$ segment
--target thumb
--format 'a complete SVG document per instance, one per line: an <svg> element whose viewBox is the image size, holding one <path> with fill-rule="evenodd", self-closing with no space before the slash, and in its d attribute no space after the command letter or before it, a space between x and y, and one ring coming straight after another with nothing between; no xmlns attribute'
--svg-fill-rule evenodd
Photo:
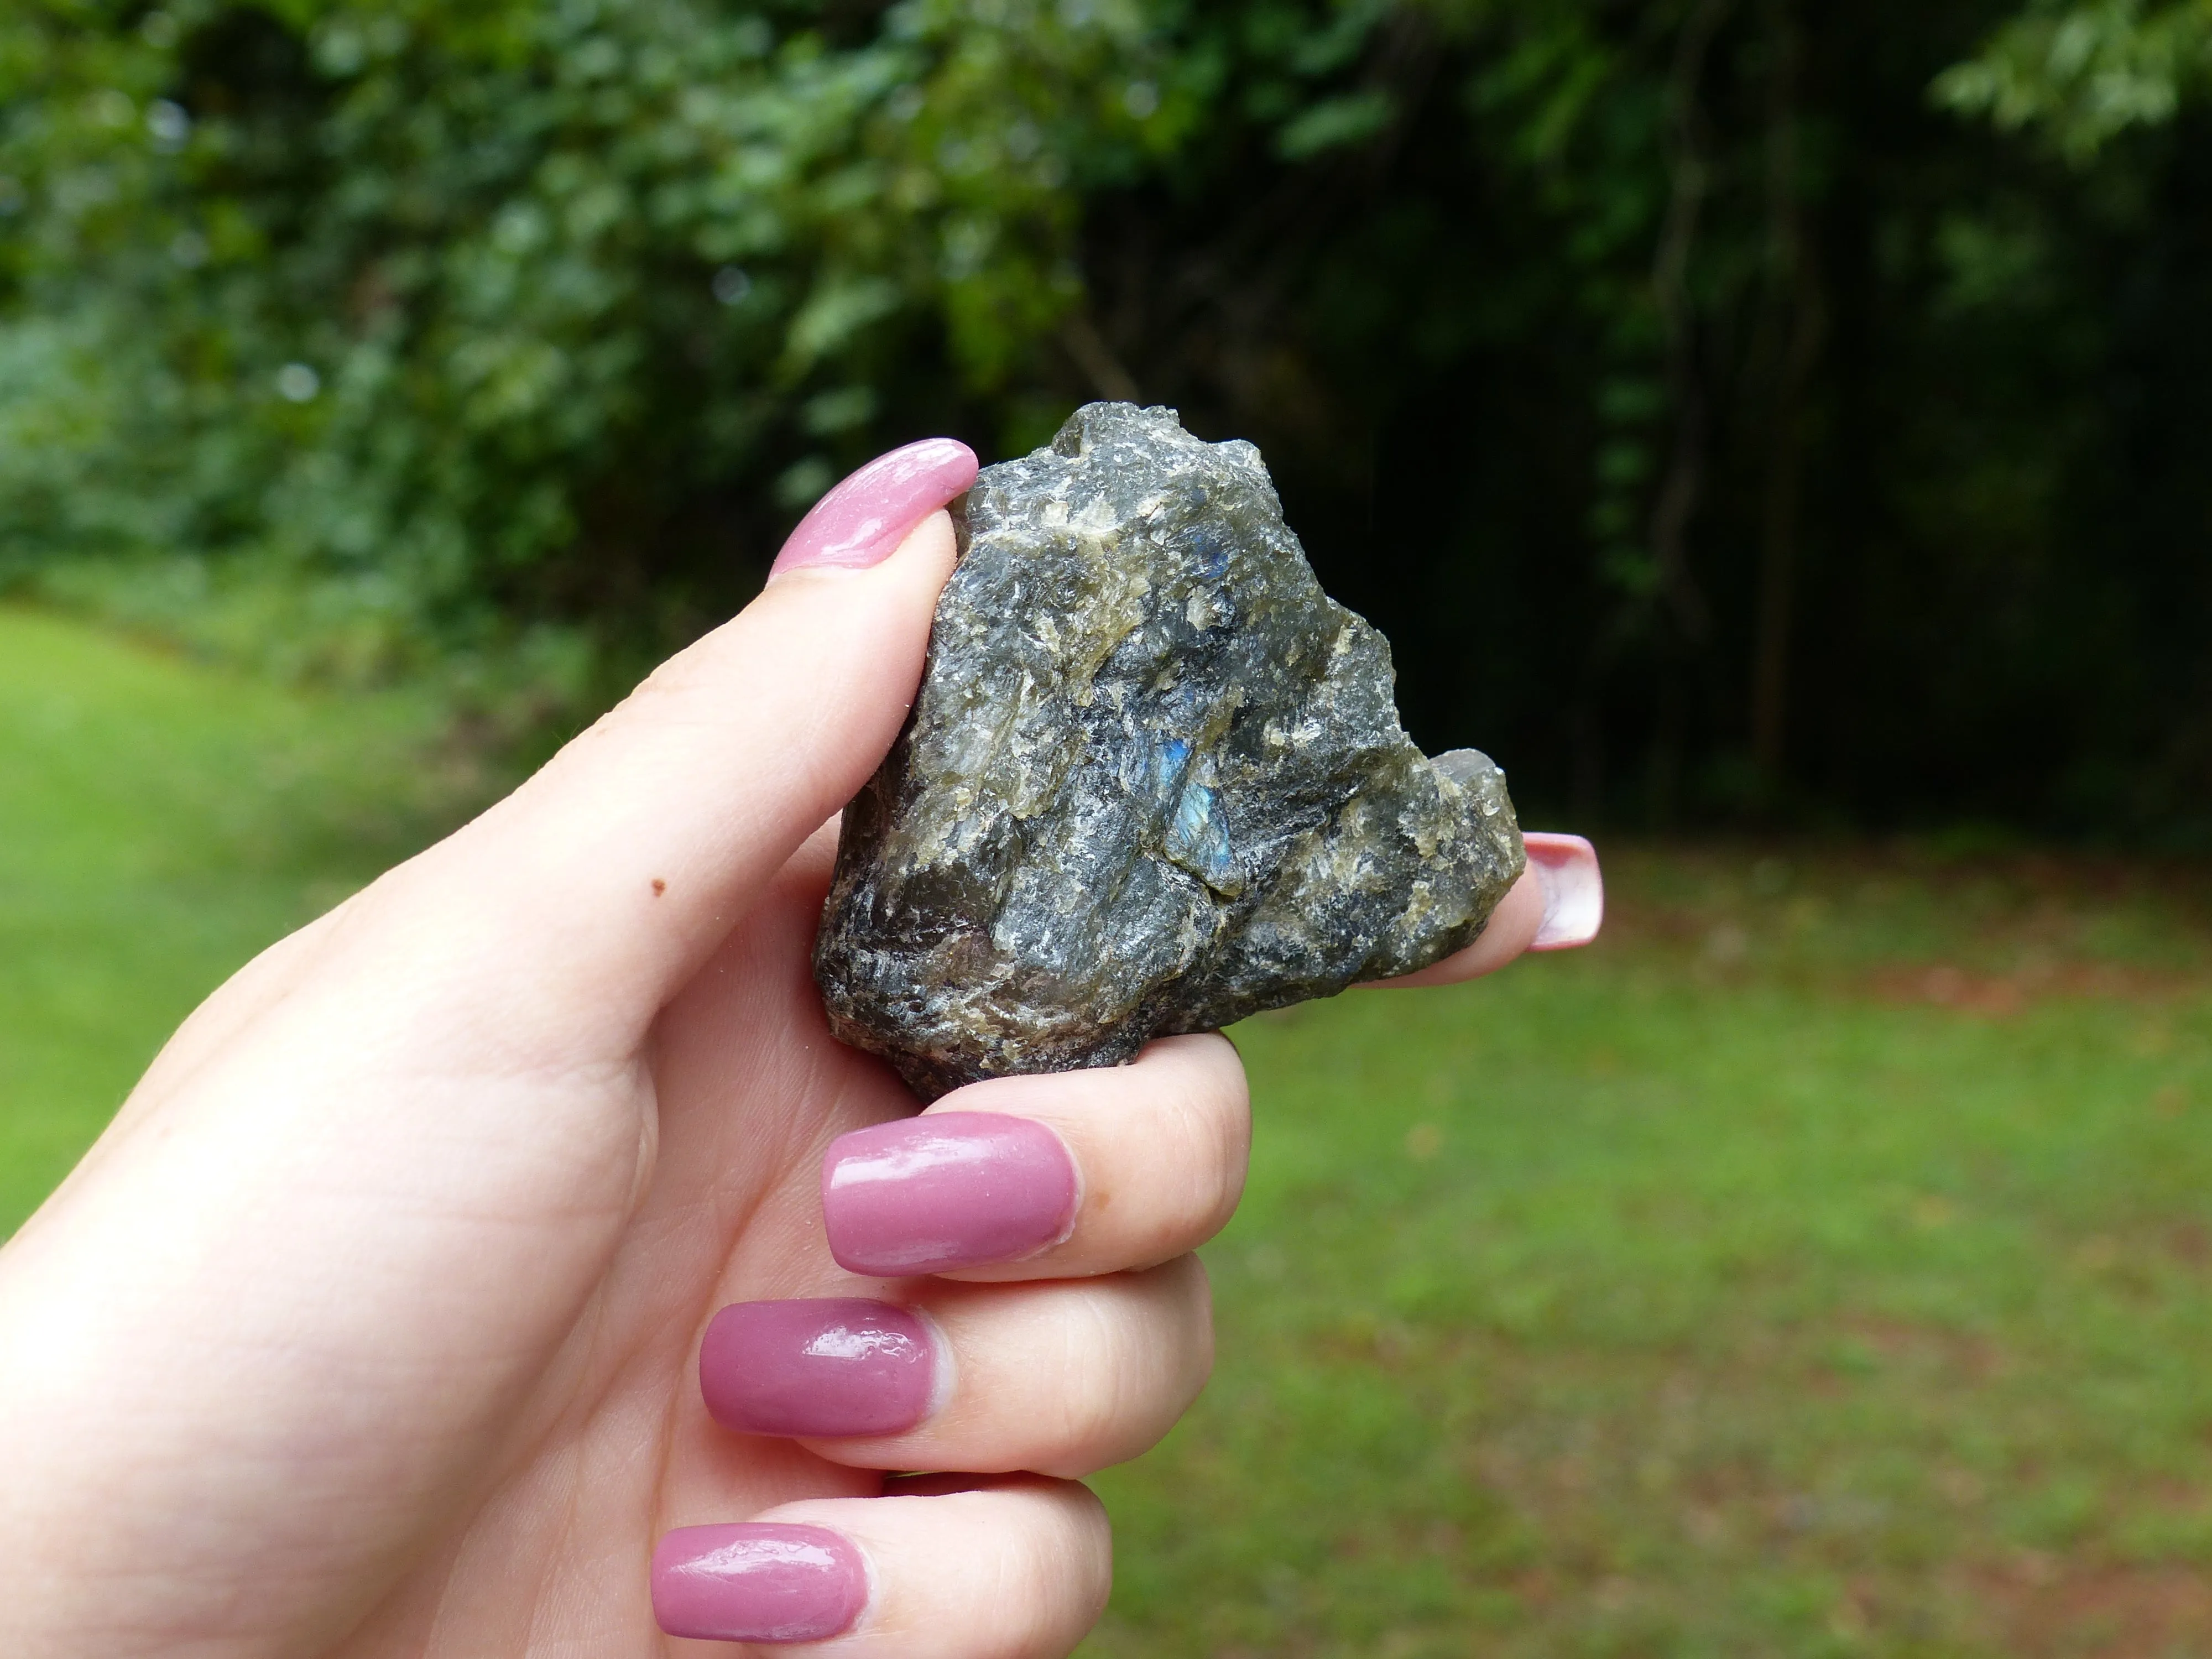
<svg viewBox="0 0 2212 1659"><path fill-rule="evenodd" d="M454 836L386 878L380 900L405 919L392 936L417 988L436 995L443 981L526 1045L534 1036L592 1053L626 1048L743 915L764 883L866 780L896 738L919 684L936 599L954 563L954 535L945 506L973 483L977 461L963 444L933 439L893 452L844 481L793 532L763 592L738 617L663 665L622 704L568 745L528 783Z"/></svg>

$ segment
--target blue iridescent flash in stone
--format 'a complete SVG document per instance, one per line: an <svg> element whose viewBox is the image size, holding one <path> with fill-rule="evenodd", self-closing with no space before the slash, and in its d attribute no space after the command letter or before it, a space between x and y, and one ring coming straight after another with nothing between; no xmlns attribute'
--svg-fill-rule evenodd
<svg viewBox="0 0 2212 1659"><path fill-rule="evenodd" d="M1181 781L1193 747L1187 740L1171 738L1161 741L1154 755L1154 776L1156 788L1163 799L1170 798Z"/></svg>
<svg viewBox="0 0 2212 1659"><path fill-rule="evenodd" d="M1224 819L1217 810L1217 791L1194 780L1185 784L1169 823L1164 848L1172 860L1201 878L1216 891L1232 897L1243 885L1235 862Z"/></svg>
<svg viewBox="0 0 2212 1659"><path fill-rule="evenodd" d="M1227 573L1231 550L1226 538L1209 529L1199 528L1188 533L1186 545L1199 574L1209 582L1218 582Z"/></svg>

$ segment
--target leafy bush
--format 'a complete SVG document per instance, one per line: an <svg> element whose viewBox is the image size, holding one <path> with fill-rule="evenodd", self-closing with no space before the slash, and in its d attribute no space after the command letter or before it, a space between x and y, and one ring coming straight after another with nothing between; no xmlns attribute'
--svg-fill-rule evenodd
<svg viewBox="0 0 2212 1659"><path fill-rule="evenodd" d="M1524 797L1595 817L1978 817L2137 835L2212 836L2211 477L2198 435L2212 421L2212 240L2190 95L2210 63L2201 0L1871 0L1846 9L1769 0L493 0L459 9L416 0L26 0L0 14L0 580L295 672L357 678L434 667L528 722L588 710L640 662L739 603L789 523L840 471L896 441L950 430L999 455L1033 445L1085 397L1174 402L1197 431L1260 441L1327 583L1391 635L1415 735L1498 751Z"/></svg>
<svg viewBox="0 0 2212 1659"><path fill-rule="evenodd" d="M0 333L2 556L14 564L163 552L193 556L192 587L295 592L315 638L368 661L499 633L501 619L622 615L683 605L696 568L757 557L776 526L917 401L933 408L992 391L1072 298L1070 155L1107 167L1172 131L1176 117L1127 93L1146 56L1141 20L1128 5L965 7L926 0L842 27L829 6L727 8L693 0L486 5L301 3L258 11L185 1L135 18L91 6L33 5L0 23L13 325Z"/></svg>

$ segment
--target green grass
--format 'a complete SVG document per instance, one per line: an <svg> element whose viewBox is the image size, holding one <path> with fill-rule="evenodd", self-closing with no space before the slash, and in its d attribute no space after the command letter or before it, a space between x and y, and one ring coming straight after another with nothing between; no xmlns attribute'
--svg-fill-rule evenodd
<svg viewBox="0 0 2212 1659"><path fill-rule="evenodd" d="M407 697L310 698L210 671L33 613L0 608L0 1237L13 1231L82 1153L171 1030L210 990L259 949L354 890L452 812L472 787L466 769L442 762L429 744L431 710Z"/></svg>
<svg viewBox="0 0 2212 1659"><path fill-rule="evenodd" d="M1212 1250L1223 1345L1214 1386L1165 1448L1100 1480L1120 1528L1120 1589L1092 1659L1462 1656L2212 1655L2212 893L2201 872L2075 868L2032 859L1948 864L1899 852L1608 849L1615 912L1603 945L1449 993L1358 994L1243 1027L1260 1121L1249 1199ZM45 619L0 611L0 1226L20 1218L90 1138L175 1019L238 962L430 830L475 785L422 763L428 714L404 700L319 702L221 677Z"/></svg>
<svg viewBox="0 0 2212 1659"><path fill-rule="evenodd" d="M1615 918L1604 946L1443 994L1361 994L1255 1022L1237 1032L1255 1084L1259 1141L1249 1199L1212 1251L1224 1355L1209 1395L1159 1454L1102 1482L1121 1525L1122 1583L1097 1656L2212 1654L2212 933L2174 872L2130 881L2024 865L1957 868L1830 856L1796 871L1778 858L1712 852L1614 857Z"/></svg>

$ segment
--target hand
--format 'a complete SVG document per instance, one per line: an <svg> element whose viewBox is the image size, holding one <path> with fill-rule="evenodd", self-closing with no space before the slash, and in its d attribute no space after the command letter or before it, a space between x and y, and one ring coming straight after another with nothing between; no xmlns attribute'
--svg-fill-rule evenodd
<svg viewBox="0 0 2212 1659"><path fill-rule="evenodd" d="M1242 1188L1249 1127L1241 1067L1218 1036L1162 1041L1123 1069L990 1081L947 1096L922 1117L886 1067L829 1039L807 965L841 806L889 748L918 681L933 605L954 556L945 503L973 477L973 457L943 441L900 451L857 474L811 514L751 607L674 659L507 800L249 964L185 1023L88 1158L0 1255L0 1644L12 1656L662 1655L678 1633L806 1641L851 1659L1057 1656L1090 1627L1108 1589L1108 1528L1078 1476L1145 1449L1202 1386L1212 1353L1206 1279L1191 1250L1224 1224ZM1533 875L1445 978L1495 967L1538 936L1549 890ZM879 1470L963 1471L888 1483Z"/></svg>

